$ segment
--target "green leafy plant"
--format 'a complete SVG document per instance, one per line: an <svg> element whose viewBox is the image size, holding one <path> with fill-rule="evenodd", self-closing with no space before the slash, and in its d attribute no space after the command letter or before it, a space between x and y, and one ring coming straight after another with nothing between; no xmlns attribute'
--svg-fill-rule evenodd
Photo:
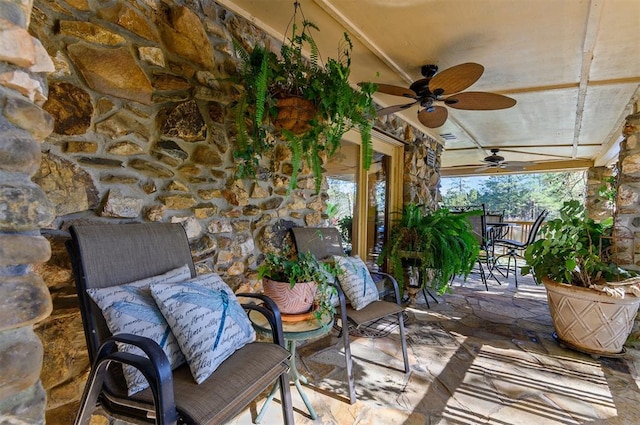
<svg viewBox="0 0 640 425"><path fill-rule="evenodd" d="M619 267L612 260L613 240L613 218L598 223L586 216L584 205L575 200L565 202L559 212L559 217L546 222L541 229L543 237L536 241L525 250L524 255L527 265L522 268L522 274L527 274L532 271L537 279L547 277L555 281L583 287L589 287L594 284L604 284L608 281L619 281L631 277L636 274Z"/></svg>
<svg viewBox="0 0 640 425"><path fill-rule="evenodd" d="M338 229L339 229L342 240L345 244L351 245L352 241L353 220L353 216L344 216L338 220L337 225Z"/></svg>
<svg viewBox="0 0 640 425"><path fill-rule="evenodd" d="M418 260L421 267L432 270L432 278L430 282L422 282L441 293L447 291L451 278L456 275L462 275L466 278L473 268L479 252L479 243L471 228L468 216L481 214L481 211L470 211L462 213L453 213L443 207L433 212L427 211L425 207L415 204L407 204L393 226L391 232L378 260L379 265L387 260L399 285L404 288L403 265L409 259Z"/></svg>
<svg viewBox="0 0 640 425"><path fill-rule="evenodd" d="M261 279L265 277L280 282L288 282L292 288L299 282L308 282L313 281L317 283L316 301L318 308L315 315L319 319L324 314L328 312L335 313L335 308L331 302L331 298L337 295L336 289L331 283L335 278L337 271L334 266L328 263L321 262L311 253L300 253L288 255L270 252L266 254L264 260L258 267L258 278Z"/></svg>
<svg viewBox="0 0 640 425"><path fill-rule="evenodd" d="M234 46L241 63L237 80L244 89L235 106L235 121L237 129L237 149L234 153L237 164L237 176L243 178L254 178L258 169L259 160L274 148L278 138L284 141L291 153L292 172L289 189L296 187L298 174L303 164L310 168L315 178L316 192L320 190L324 159L333 155L339 149L343 134L355 127L360 131L362 145L362 163L365 170L370 167L373 151L371 137L375 108L372 95L377 89L374 83L361 83L357 89L349 83L353 44L345 32L337 58L329 58L323 66L320 62L320 55L311 31L320 29L312 22L305 20L300 31L294 22L292 33L282 45L279 56L264 46L256 46L249 52L238 42L234 40ZM307 121L303 131L292 131L288 129L276 129L274 123L278 115L278 101L291 96L305 99L312 104L314 112ZM311 52L308 59L302 52L306 49Z"/></svg>

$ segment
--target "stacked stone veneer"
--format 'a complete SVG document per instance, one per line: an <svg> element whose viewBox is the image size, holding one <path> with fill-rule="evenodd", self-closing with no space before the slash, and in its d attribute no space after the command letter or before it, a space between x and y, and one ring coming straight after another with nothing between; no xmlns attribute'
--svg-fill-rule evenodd
<svg viewBox="0 0 640 425"><path fill-rule="evenodd" d="M33 264L47 261L50 255L50 244L38 233L41 227L49 225L53 218L53 212L45 193L29 179L40 167L40 142L52 132L53 120L40 106L46 99L46 73L53 71L53 64L42 45L27 32L31 10L29 1L0 1L0 154L0 424L42 424L45 417L45 391L39 378L43 361L43 347L33 328L35 324L48 316L51 311L51 298L44 282L33 270Z"/></svg>
<svg viewBox="0 0 640 425"><path fill-rule="evenodd" d="M607 179L613 176L613 168L600 166L599 167L592 167L588 169L587 174L586 194L585 205L586 211L589 217L596 221L601 221L610 217L613 215L613 203L600 195L603 185L608 185Z"/></svg>
<svg viewBox="0 0 640 425"><path fill-rule="evenodd" d="M430 210L435 210L440 199L439 189L440 183L440 159L442 151L442 146L435 140L426 135L419 133L415 137L416 131L411 127L405 128L405 140L408 144L405 147L405 152L403 176L403 204L413 203L427 206Z"/></svg>
<svg viewBox="0 0 640 425"><path fill-rule="evenodd" d="M640 271L640 112L627 117L626 123L623 133L624 139L620 146L619 161L619 182L616 203L617 208L616 215L615 230L617 263L627 268Z"/></svg>
<svg viewBox="0 0 640 425"><path fill-rule="evenodd" d="M185 226L198 272L216 271L235 289L249 291L258 289L255 270L261 252L289 247L288 229L293 226L319 225L325 221L326 192L315 193L312 176L303 169L297 189L287 192L291 171L290 154L281 147L265 158L257 180L235 180L233 156L235 132L232 107L239 90L229 79L236 73L237 60L233 57L232 36L249 47L258 43L278 44L246 21L209 0L163 2L159 0L120 1L35 0L29 30L44 47L56 65L48 80L48 99L43 107L54 119L47 125L32 120L40 138L45 138L53 126L53 132L42 145L42 158L33 159L33 185L23 173L24 184L43 196L39 186L49 198L53 210L29 228L48 227L44 233L51 246L51 260L35 268L49 288L53 301L53 314L35 328L44 346L44 362L41 377L47 396L47 424L72 424L89 366L70 266L64 246L66 231L71 224L96 221L119 223L146 221L180 222ZM377 119L376 127L407 144L405 156L405 201L436 205L440 145L393 116ZM435 166L426 166L427 151L437 152Z"/></svg>

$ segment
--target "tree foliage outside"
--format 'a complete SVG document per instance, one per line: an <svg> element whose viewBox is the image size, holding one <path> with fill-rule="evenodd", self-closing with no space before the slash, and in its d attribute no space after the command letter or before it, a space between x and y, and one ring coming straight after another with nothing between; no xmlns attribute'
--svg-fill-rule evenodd
<svg viewBox="0 0 640 425"><path fill-rule="evenodd" d="M488 176L442 178L441 187L441 206L447 208L485 205L487 211L497 213L504 212L505 220L514 220L533 221L542 210L548 209L551 217L555 217L565 201L572 200L578 200L584 203L586 183L586 173L582 171L524 174L503 174Z"/></svg>

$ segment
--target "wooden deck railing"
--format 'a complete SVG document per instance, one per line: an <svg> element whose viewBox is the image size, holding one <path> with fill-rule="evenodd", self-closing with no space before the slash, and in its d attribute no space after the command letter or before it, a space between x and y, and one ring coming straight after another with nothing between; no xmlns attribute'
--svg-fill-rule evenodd
<svg viewBox="0 0 640 425"><path fill-rule="evenodd" d="M532 226L534 222L530 221L505 220L505 222L509 224L507 233L504 239L510 239L515 240L521 242L525 242L528 236Z"/></svg>

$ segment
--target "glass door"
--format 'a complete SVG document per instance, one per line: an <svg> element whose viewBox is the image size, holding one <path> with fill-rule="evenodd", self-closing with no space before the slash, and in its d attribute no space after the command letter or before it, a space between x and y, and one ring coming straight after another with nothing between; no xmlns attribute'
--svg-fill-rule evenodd
<svg viewBox="0 0 640 425"><path fill-rule="evenodd" d="M326 166L326 177L328 188L327 213L332 225L340 230L344 248L350 256L353 250L354 238L354 221L357 221L356 214L357 194L360 150L358 145L350 142L343 142L339 152L334 155Z"/></svg>
<svg viewBox="0 0 640 425"><path fill-rule="evenodd" d="M389 230L391 212L400 208L402 200L402 171L403 145L398 142L391 143L374 139L374 152L372 164L369 170L363 170L360 165L360 147L356 140L347 138L343 142L340 150L326 165L328 190L327 211L332 224L340 229L345 247L350 255L358 255L365 260L370 267L376 268L375 263L379 255Z"/></svg>
<svg viewBox="0 0 640 425"><path fill-rule="evenodd" d="M387 172L389 161L389 157L377 151L374 152L372 165L367 175L367 216L366 236L367 240L366 247L366 261L369 267L374 267L385 241L388 228L388 189L389 185Z"/></svg>

